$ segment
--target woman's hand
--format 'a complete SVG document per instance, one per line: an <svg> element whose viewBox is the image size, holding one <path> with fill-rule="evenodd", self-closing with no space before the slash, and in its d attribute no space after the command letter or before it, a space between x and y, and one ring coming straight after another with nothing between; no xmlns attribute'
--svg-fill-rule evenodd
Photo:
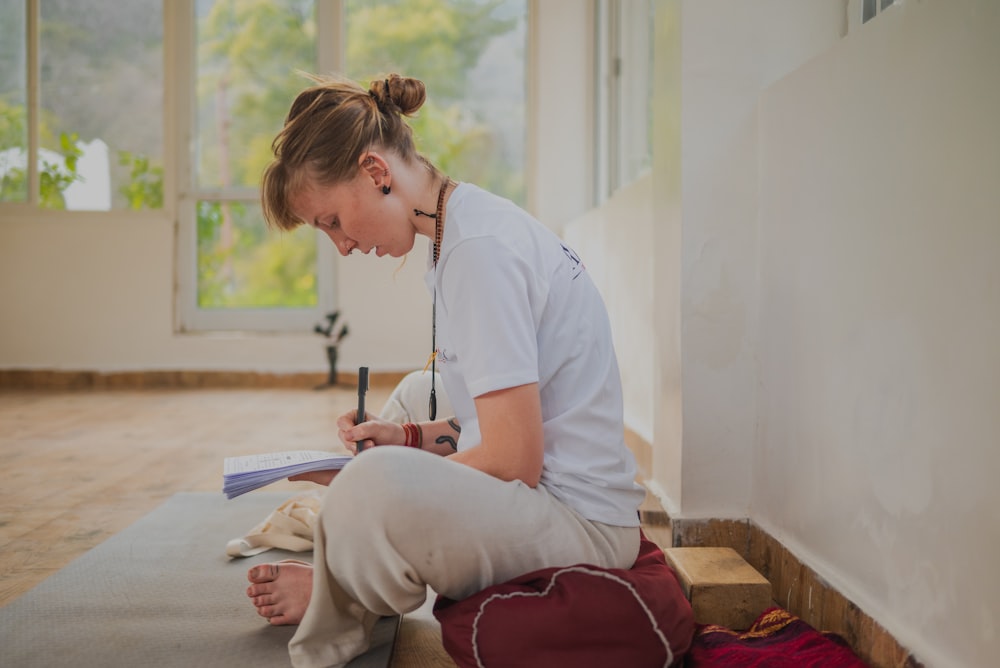
<svg viewBox="0 0 1000 668"><path fill-rule="evenodd" d="M352 410L340 417L337 422L339 439L352 454L357 455L357 441L364 441L364 448L380 445L393 444L402 445L405 441L405 432L402 425L390 421L382 420L373 414L366 412L365 421L355 425L357 410Z"/></svg>

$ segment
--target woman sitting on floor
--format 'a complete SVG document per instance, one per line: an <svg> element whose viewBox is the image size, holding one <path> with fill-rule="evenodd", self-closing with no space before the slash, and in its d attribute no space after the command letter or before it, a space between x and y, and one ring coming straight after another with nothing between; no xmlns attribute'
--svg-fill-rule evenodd
<svg viewBox="0 0 1000 668"><path fill-rule="evenodd" d="M268 223L287 230L306 222L325 233L345 257L355 251L400 257L412 250L417 234L431 239L426 282L435 306L435 360L456 415L401 425L369 414L356 426L354 410L338 419L339 437L353 452L357 441L366 445L343 471L311 475L305 478L328 485L316 530L314 567L282 563L252 567L248 593L259 613L273 624L300 624L288 648L295 666L339 666L367 650L377 616L410 612L424 603L427 587L455 601L531 570L582 563L608 568L630 568L641 543L637 509L645 494L635 482L637 465L625 445L621 385L606 309L580 258L553 233L515 205L470 184L453 182L416 151L405 117L417 112L425 100L424 85L415 79L392 75L363 88L351 81L324 77L297 97L274 144L275 158L263 177L263 206Z"/></svg>

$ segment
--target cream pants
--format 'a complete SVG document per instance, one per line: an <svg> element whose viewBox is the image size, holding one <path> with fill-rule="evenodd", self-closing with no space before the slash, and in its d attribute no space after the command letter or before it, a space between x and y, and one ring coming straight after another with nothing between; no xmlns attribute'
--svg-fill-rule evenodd
<svg viewBox="0 0 1000 668"><path fill-rule="evenodd" d="M630 568L639 552L639 528L619 527L588 521L549 494L541 485L534 489L521 482L506 482L434 454L400 446L381 446L365 451L336 477L327 490L315 532L313 587L309 607L288 648L295 668L341 666L368 649L372 627L380 616L413 612L425 602L428 586L435 592L458 601L486 587L541 568L585 563L603 567Z"/></svg>

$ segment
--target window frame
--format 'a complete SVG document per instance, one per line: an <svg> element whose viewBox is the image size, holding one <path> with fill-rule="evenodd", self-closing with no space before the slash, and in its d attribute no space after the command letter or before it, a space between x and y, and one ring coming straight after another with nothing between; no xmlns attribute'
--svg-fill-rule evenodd
<svg viewBox="0 0 1000 668"><path fill-rule="evenodd" d="M259 202L259 189L243 188L213 190L196 188L194 142L196 130L195 109L196 73L196 0L161 0L162 22L162 75L163 105L158 119L162 129L163 202L162 209L58 210L40 207L39 145L40 83L40 34L41 0L24 0L27 13L25 19L25 104L27 116L28 190L26 201L0 203L0 221L29 220L36 224L49 223L143 225L170 226L173 242L170 282L172 290L172 332L177 335L267 335L309 332L331 312L338 309L338 286L341 270L335 247L319 231L313 231L317 239L317 305L310 308L247 308L203 309L198 307L197 201L202 200ZM317 71L344 71L346 51L345 4L344 0L314 0L317 26ZM537 0L526 0L525 85L525 142L530 142L535 133L535 101L531 86L533 50L530 46ZM525 146L525 196L530 204L537 186L531 146Z"/></svg>
<svg viewBox="0 0 1000 668"><path fill-rule="evenodd" d="M847 5L848 34L859 29L863 25L876 18L892 7L893 7L897 0L848 0Z"/></svg>
<svg viewBox="0 0 1000 668"><path fill-rule="evenodd" d="M177 245L175 275L175 328L180 333L240 331L271 333L309 331L329 313L337 309L336 262L335 249L319 231L314 231L316 242L317 304L311 307L241 308L204 309L198 305L198 279L197 206L199 201L240 202L255 204L259 201L259 189L243 188L212 189L197 187L195 172L197 62L195 0L164 0L165 41L170 41L168 67L174 68L167 76L173 84L173 95L168 95L167 107L171 107L170 121L176 124L175 159L176 188L173 193L177 208ZM337 71L343 62L342 2L338 0L314 0L317 30L317 67L319 71Z"/></svg>
<svg viewBox="0 0 1000 668"><path fill-rule="evenodd" d="M30 218L41 223L64 221L69 219L86 223L98 221L124 222L137 220L142 222L159 221L173 218L173 201L168 194L172 184L169 153L168 129L171 121L169 105L165 100L161 118L164 134L163 158L164 162L164 203L161 209L112 209L104 211L96 210L62 210L43 207L38 204L41 196L38 150L40 146L39 122L41 106L40 42L41 0L24 0L26 7L26 97L25 104L28 130L25 165L28 172L28 188L26 202L0 202L0 215L14 219ZM166 29L162 48L164 62L163 77L166 86L168 63ZM171 0L163 0L164 28L166 28L166 15L172 4Z"/></svg>
<svg viewBox="0 0 1000 668"><path fill-rule="evenodd" d="M649 0L597 0L595 4L594 65L595 115L594 204L598 205L610 198L616 191L634 181L651 168L651 128L650 124L652 93L650 85L652 69L652 14L656 5Z"/></svg>

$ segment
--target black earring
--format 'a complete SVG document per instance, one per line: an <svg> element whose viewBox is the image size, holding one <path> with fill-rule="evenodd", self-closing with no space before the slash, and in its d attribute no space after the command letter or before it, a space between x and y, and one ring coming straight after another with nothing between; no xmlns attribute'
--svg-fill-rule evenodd
<svg viewBox="0 0 1000 668"><path fill-rule="evenodd" d="M388 185L383 185L381 190L384 195L386 195L390 194L390 186Z"/></svg>

